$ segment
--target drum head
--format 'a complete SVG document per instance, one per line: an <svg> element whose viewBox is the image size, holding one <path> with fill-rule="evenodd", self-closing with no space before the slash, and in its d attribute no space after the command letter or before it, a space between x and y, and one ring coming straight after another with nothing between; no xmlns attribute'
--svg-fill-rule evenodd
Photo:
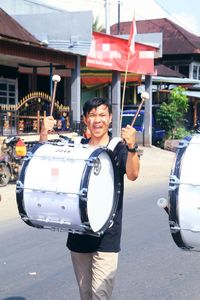
<svg viewBox="0 0 200 300"><path fill-rule="evenodd" d="M94 167L90 174L90 178L88 188L88 201L87 203L88 217L90 224L91 229L95 232L101 231L105 224L109 221L112 211L113 207L114 195L114 174L113 165L109 155L105 150L99 156L100 164L100 168L99 172L95 173Z"/></svg>
<svg viewBox="0 0 200 300"><path fill-rule="evenodd" d="M51 144L43 144L34 152L24 172L23 188L24 188L21 202L27 217L31 220L32 224L37 226L61 228L77 229L77 226L83 231L81 227L81 222L79 210L79 188L83 170L85 166L85 160L91 152L87 153L87 149L79 147L59 146Z"/></svg>
<svg viewBox="0 0 200 300"><path fill-rule="evenodd" d="M178 247L187 250L192 250L199 251L200 247L200 201L199 197L200 189L200 181L199 177L200 163L199 157L200 149L200 134L192 136L186 137L180 144L176 155L176 159L172 169L172 176L174 177L170 185L169 191L170 201L169 220L171 233L174 240ZM175 184L172 184L174 180Z"/></svg>
<svg viewBox="0 0 200 300"><path fill-rule="evenodd" d="M193 137L188 146L185 152L182 163L181 168L180 182L179 193L179 204L178 208L179 214L179 221L180 227L188 230L182 230L182 237L186 244L193 247L200 246L200 199L199 195L200 191L200 176L199 178L200 162L199 156L200 152L200 135Z"/></svg>

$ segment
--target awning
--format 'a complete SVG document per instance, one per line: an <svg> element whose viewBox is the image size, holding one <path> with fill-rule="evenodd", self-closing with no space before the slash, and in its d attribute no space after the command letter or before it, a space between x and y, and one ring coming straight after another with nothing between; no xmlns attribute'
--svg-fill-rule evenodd
<svg viewBox="0 0 200 300"><path fill-rule="evenodd" d="M88 87L91 86L103 84L107 84L112 82L112 72L103 70L87 68L81 68L81 83L86 86ZM126 81L129 82L140 84L141 84L141 75L132 73L129 73L128 72ZM121 73L121 82L124 82L125 74L126 73Z"/></svg>
<svg viewBox="0 0 200 300"><path fill-rule="evenodd" d="M197 98L200 99L200 91L186 91L182 93L189 97L193 98Z"/></svg>

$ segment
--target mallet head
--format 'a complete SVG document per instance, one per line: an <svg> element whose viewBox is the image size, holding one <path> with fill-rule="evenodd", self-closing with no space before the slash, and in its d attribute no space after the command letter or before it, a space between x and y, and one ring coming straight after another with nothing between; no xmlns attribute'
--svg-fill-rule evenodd
<svg viewBox="0 0 200 300"><path fill-rule="evenodd" d="M53 74L52 81L56 82L60 82L61 78L60 76L55 74L54 76Z"/></svg>
<svg viewBox="0 0 200 300"><path fill-rule="evenodd" d="M141 98L145 100L148 100L149 98L149 94L146 92L142 92L141 94Z"/></svg>

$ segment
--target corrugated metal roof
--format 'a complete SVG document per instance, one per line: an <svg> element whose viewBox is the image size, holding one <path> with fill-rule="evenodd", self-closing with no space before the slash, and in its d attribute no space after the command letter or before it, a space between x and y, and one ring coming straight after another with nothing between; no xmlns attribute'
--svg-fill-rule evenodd
<svg viewBox="0 0 200 300"><path fill-rule="evenodd" d="M85 56L87 55L90 48L91 42L92 41L83 41L73 42L69 40L48 40L48 46L54 49L71 53Z"/></svg>
<svg viewBox="0 0 200 300"><path fill-rule="evenodd" d="M66 51L70 53L82 55L87 55L89 51L92 37L92 25L93 19L92 12L88 11L80 12L59 12L39 14L21 15L13 16L19 23L29 31L38 39L49 47L63 51Z"/></svg>
<svg viewBox="0 0 200 300"><path fill-rule="evenodd" d="M200 92L196 91L184 91L186 92L182 92L187 96L193 98L200 98Z"/></svg>
<svg viewBox="0 0 200 300"><path fill-rule="evenodd" d="M182 78L168 77L156 76L152 76L152 81L155 83L163 83L180 84L198 84L199 82L198 80L186 78Z"/></svg>

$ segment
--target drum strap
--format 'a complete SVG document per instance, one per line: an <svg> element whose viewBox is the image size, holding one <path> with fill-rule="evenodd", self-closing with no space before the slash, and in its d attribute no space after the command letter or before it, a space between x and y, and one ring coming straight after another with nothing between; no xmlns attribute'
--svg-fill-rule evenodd
<svg viewBox="0 0 200 300"><path fill-rule="evenodd" d="M123 141L122 138L118 137L113 137L115 138L112 138L109 142L107 146L107 148L113 151L114 151L115 147L121 142ZM77 145L82 144L83 137L81 136L77 136L79 137L74 138L74 145ZM87 140L87 142L86 145L88 142ZM84 142L83 144L85 144Z"/></svg>
<svg viewBox="0 0 200 300"><path fill-rule="evenodd" d="M84 140L84 137L82 136L78 136L73 139L74 141L74 145L77 145L81 144L83 138Z"/></svg>
<svg viewBox="0 0 200 300"><path fill-rule="evenodd" d="M111 139L107 147L109 149L113 151L114 151L115 147L121 142L123 141L122 138L118 137L115 137Z"/></svg>

